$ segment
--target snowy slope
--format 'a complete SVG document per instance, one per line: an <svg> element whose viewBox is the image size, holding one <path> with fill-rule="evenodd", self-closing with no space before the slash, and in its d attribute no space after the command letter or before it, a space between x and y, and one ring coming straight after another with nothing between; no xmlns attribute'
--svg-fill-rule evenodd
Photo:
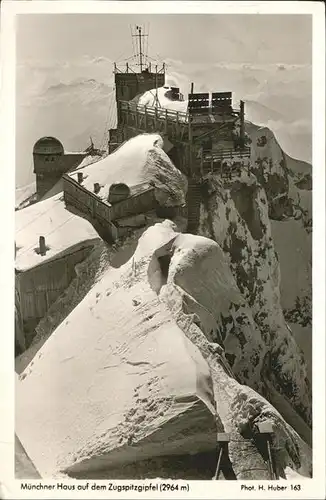
<svg viewBox="0 0 326 500"><path fill-rule="evenodd" d="M222 250L211 240L191 235L180 235L169 220L150 228L144 233L132 258L118 269L109 268L85 298L56 330L20 376L16 393L16 432L25 449L43 477L54 476L61 470L83 477L110 476L110 469L148 458L156 458L149 462L145 474L161 474L156 457L215 450L217 430L231 432L230 455L235 476L239 478L268 478L267 468L254 442L244 440L246 430L254 433L255 423L268 419L273 421L278 443L277 461L280 472L287 466L304 475L310 475L311 459L309 449L273 407L254 391L236 381L220 346L212 341L210 329L229 308L230 303L243 302Z"/></svg>
<svg viewBox="0 0 326 500"><path fill-rule="evenodd" d="M73 214L66 209L61 195L60 194L53 197L15 212L16 270L26 270L49 261L62 255L73 248L87 244L92 244L100 240L97 233L89 222ZM45 256L41 256L37 251L39 246L39 236L44 236L48 249Z"/></svg>
<svg viewBox="0 0 326 500"><path fill-rule="evenodd" d="M163 142L161 136L157 134L143 134L135 137L126 142L111 154L96 162L84 167L80 167L68 175L72 178L77 181L77 173L83 171L84 179L82 185L88 190L93 191L93 186L95 182L99 183L101 188L98 194L99 198L107 201L110 187L113 183L125 183L131 188L131 192L141 188L141 185L145 185L151 183L156 187L157 191L163 191L166 195L165 203L174 205L185 204L185 198L186 182L180 171L174 166L169 158L163 151Z"/></svg>
<svg viewBox="0 0 326 500"><path fill-rule="evenodd" d="M110 269L54 333L22 375L17 392L16 431L29 455L44 477L59 470L74 467L75 472L85 467L90 469L133 460L155 455L200 451L215 448L214 414L208 367L195 346L185 338L166 307L161 303L145 278L147 274L136 267L151 260L153 242L147 238L146 245L141 247L141 252L120 269ZM163 227L160 243L164 245L177 235ZM103 454L119 448L105 463ZM28 402L31 392L34 400ZM188 438L183 437L183 428Z"/></svg>

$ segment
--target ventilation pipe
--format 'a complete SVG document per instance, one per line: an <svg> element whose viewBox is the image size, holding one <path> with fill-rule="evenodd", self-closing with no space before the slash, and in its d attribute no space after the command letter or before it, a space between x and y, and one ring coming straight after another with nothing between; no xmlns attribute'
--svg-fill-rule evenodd
<svg viewBox="0 0 326 500"><path fill-rule="evenodd" d="M191 85L191 89L190 93L193 94L194 90L194 84L192 81Z"/></svg>
<svg viewBox="0 0 326 500"><path fill-rule="evenodd" d="M78 172L77 175L78 179L78 183L81 184L83 181L83 174L82 172Z"/></svg>
<svg viewBox="0 0 326 500"><path fill-rule="evenodd" d="M42 256L46 255L46 251L45 238L44 236L40 236L39 239L39 252L41 256Z"/></svg>

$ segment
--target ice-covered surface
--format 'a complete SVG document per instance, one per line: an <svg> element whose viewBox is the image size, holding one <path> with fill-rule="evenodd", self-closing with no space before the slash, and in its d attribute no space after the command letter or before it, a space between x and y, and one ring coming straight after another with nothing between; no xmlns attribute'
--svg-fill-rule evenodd
<svg viewBox="0 0 326 500"><path fill-rule="evenodd" d="M216 243L206 238L178 233L172 222L166 221L148 229L139 240L136 251L129 261L117 269L109 268L84 299L55 331L21 375L16 390L16 432L31 459L44 477L67 469L71 475L110 477L110 469L145 459L215 449L217 431L231 432L230 455L235 475L239 478L268 478L268 470L254 442L244 442L243 433L253 430L256 423L268 419L273 421L278 444L276 458L280 472L287 466L304 475L311 474L310 450L270 404L251 389L237 382L217 340L217 333L231 304L241 308L245 304L223 252ZM155 474L156 460L149 463L148 474ZM237 333L231 330L227 337L237 339ZM250 341L260 343L259 337L251 336ZM249 353L245 350L243 354L250 365Z"/></svg>
<svg viewBox="0 0 326 500"><path fill-rule="evenodd" d="M22 271L36 266L63 255L71 250L75 249L79 246L85 245L100 240L99 236L90 223L82 218L73 214L66 209L61 193L49 199L32 205L16 212L15 213L15 232L16 254L16 269ZM38 253L40 235L45 237L45 243L48 248L44 257Z"/></svg>
<svg viewBox="0 0 326 500"><path fill-rule="evenodd" d="M97 195L102 200L107 201L110 187L113 183L125 183L131 188L131 192L137 187L151 183L155 185L156 190L165 193L171 204L183 204L185 200L186 183L181 173L173 164L163 150L163 141L160 135L156 134L142 134L131 139L125 143L111 154L90 165L84 167L80 167L68 175L77 182L77 173L82 171L84 175L84 179L82 183L83 187L93 192L94 183L99 183L101 188Z"/></svg>

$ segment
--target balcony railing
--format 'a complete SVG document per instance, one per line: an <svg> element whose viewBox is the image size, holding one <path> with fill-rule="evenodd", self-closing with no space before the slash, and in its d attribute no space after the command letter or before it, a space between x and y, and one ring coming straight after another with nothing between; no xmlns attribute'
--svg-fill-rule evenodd
<svg viewBox="0 0 326 500"><path fill-rule="evenodd" d="M204 163L208 163L220 161L230 159L235 159L239 158L241 159L246 158L250 158L251 152L250 147L246 147L241 149L228 148L224 148L219 150L211 151L203 151L202 159Z"/></svg>
<svg viewBox="0 0 326 500"><path fill-rule="evenodd" d="M164 108L156 106L140 105L134 102L126 101L119 101L120 111L128 113L146 115L157 119L161 119L179 123L187 123L196 121L197 115L182 111L178 111L171 109ZM240 110L233 109L228 113L224 113L216 108L207 108L207 113L205 114L201 113L198 118L201 122L205 116L216 116L228 118L228 117L237 118L240 114Z"/></svg>

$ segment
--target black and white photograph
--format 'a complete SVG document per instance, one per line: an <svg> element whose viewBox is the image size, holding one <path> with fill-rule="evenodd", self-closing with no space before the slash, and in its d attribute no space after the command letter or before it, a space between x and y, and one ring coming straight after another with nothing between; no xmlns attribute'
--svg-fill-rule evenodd
<svg viewBox="0 0 326 500"><path fill-rule="evenodd" d="M317 328L313 319L313 240L316 229L313 213L314 171L326 169L313 153L313 13L288 13L188 12L186 6L192 2L169 2L165 11L87 12L25 12L15 15L14 291L14 325L12 357L14 364L14 475L22 495L85 494L77 484L107 484L113 480L140 480L157 499L160 490L177 498L190 498L192 481L242 483L237 492L302 498L305 482L316 478L315 457L318 399L322 411L324 394L317 391L313 343L326 334L324 324ZM184 3L184 12L171 7ZM114 485L110 498L120 490Z"/></svg>

